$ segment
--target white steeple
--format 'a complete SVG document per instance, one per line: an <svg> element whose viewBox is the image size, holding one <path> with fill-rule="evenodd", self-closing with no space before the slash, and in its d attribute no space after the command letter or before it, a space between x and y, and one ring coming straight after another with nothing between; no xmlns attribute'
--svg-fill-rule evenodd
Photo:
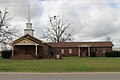
<svg viewBox="0 0 120 80"><path fill-rule="evenodd" d="M32 36L34 36L34 30L32 29L32 25L30 17L30 7L29 0L28 1L28 17L27 15L28 19L26 25L26 29L24 29L24 33L25 35L28 34Z"/></svg>

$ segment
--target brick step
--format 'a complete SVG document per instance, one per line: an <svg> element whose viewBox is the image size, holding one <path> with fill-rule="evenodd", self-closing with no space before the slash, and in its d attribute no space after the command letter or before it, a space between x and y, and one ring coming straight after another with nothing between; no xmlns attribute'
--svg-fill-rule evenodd
<svg viewBox="0 0 120 80"><path fill-rule="evenodd" d="M28 55L14 55L10 58L13 59L23 59L27 60L38 59L36 56Z"/></svg>

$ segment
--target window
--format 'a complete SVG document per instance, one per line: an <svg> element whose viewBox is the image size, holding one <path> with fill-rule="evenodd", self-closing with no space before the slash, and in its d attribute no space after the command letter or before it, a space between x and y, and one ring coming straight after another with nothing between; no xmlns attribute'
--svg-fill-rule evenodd
<svg viewBox="0 0 120 80"><path fill-rule="evenodd" d="M95 48L95 52L98 52L98 50L99 49Z"/></svg>
<svg viewBox="0 0 120 80"><path fill-rule="evenodd" d="M103 49L100 48L95 48L95 52L99 52Z"/></svg>
<svg viewBox="0 0 120 80"><path fill-rule="evenodd" d="M64 54L64 49L61 49L61 53Z"/></svg>
<svg viewBox="0 0 120 80"><path fill-rule="evenodd" d="M69 49L69 54L73 53L72 52L72 49Z"/></svg>
<svg viewBox="0 0 120 80"><path fill-rule="evenodd" d="M103 53L106 53L106 49L102 49Z"/></svg>

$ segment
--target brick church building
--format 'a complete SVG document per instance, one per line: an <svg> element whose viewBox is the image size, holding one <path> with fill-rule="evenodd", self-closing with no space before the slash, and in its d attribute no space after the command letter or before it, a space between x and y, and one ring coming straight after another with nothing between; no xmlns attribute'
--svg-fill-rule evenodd
<svg viewBox="0 0 120 80"><path fill-rule="evenodd" d="M75 56L86 57L99 56L97 57L105 56L106 51L107 52L111 52L112 50L113 45L112 42L61 42L57 43L55 42L51 42L47 43L38 39L35 37L34 36L34 30L32 28L32 23L28 22L27 24L26 22L26 29L24 29L24 36L23 36L16 40L11 43L12 47L12 54L11 58L14 59L33 59L50 58L54 58L59 57L56 55L67 56Z"/></svg>

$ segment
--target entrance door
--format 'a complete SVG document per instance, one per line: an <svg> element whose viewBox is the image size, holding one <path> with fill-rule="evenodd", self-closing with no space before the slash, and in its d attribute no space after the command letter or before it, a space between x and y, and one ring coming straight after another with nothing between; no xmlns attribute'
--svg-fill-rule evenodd
<svg viewBox="0 0 120 80"><path fill-rule="evenodd" d="M80 49L81 52L80 53L82 57L87 57L88 55L88 48L84 47L80 48L81 50Z"/></svg>

